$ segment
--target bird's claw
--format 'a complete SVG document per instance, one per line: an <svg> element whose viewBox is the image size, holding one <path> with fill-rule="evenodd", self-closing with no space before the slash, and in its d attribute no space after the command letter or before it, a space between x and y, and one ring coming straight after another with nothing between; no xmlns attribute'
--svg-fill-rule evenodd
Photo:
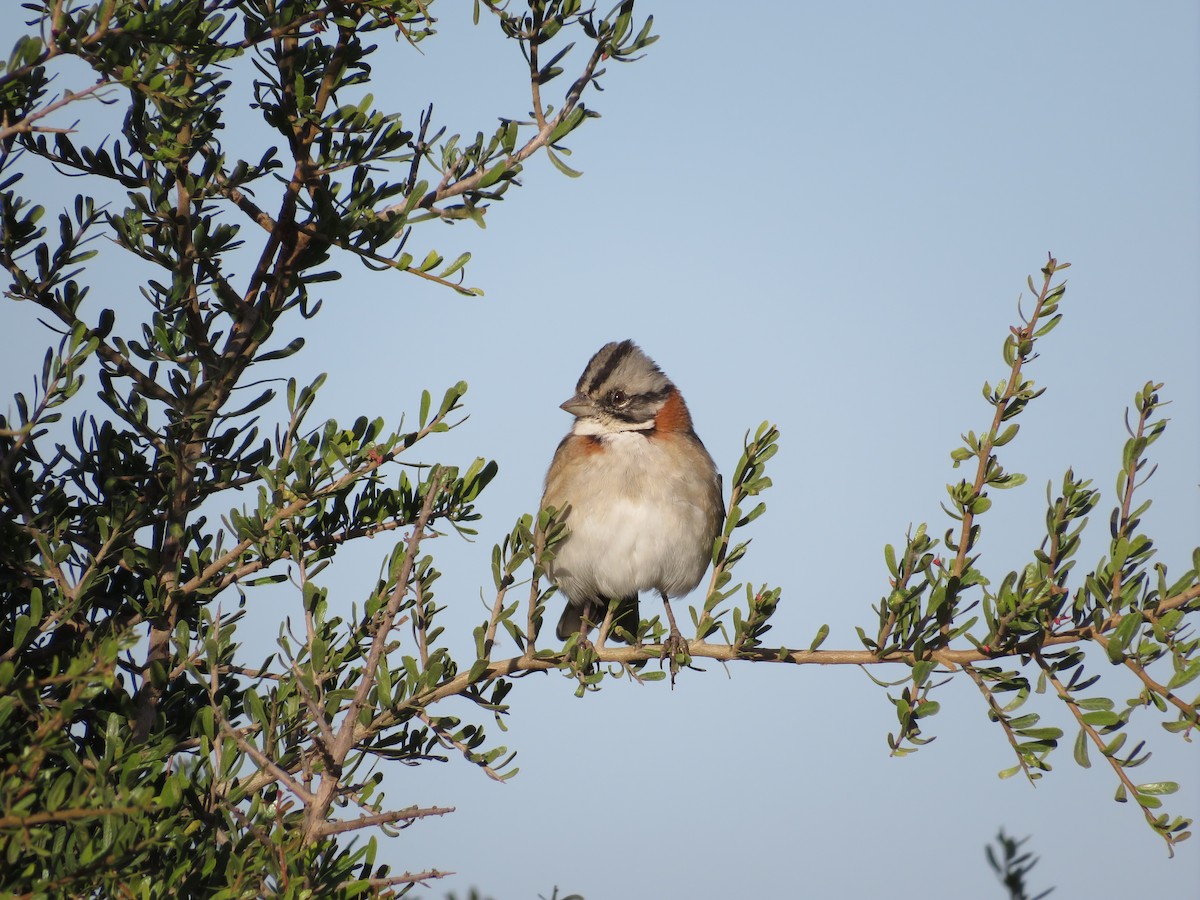
<svg viewBox="0 0 1200 900"><path fill-rule="evenodd" d="M569 656L575 670L584 677L591 676L596 670L596 646L581 632Z"/></svg>
<svg viewBox="0 0 1200 900"><path fill-rule="evenodd" d="M659 661L669 660L671 683L672 688L674 687L675 677L681 667L689 665L690 659L688 643L677 629L673 629L664 641Z"/></svg>

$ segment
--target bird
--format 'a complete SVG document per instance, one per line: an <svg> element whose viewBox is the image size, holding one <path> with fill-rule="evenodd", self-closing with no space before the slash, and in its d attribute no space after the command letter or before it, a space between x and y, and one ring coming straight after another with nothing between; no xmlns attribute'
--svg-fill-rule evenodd
<svg viewBox="0 0 1200 900"><path fill-rule="evenodd" d="M576 384L576 392L560 406L576 418L569 432L559 443L545 478L541 509L555 508L567 531L547 565L547 576L568 599L555 632L564 642L575 632L586 642L588 629L601 624L612 600L617 602L612 623L636 636L639 621L638 594L651 589L661 595L671 631L662 649L666 659L688 648L677 626L668 600L686 595L697 587L707 568L725 517L720 475L714 461L695 432L687 404L677 387L639 346L629 339L607 343L592 356Z"/></svg>

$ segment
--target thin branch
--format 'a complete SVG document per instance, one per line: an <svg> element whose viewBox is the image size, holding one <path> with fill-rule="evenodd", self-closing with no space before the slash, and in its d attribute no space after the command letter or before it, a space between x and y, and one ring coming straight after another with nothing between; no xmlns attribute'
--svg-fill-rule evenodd
<svg viewBox="0 0 1200 900"><path fill-rule="evenodd" d="M253 745L236 729L232 727L218 706L213 705L212 708L222 732L234 740L238 747L251 757L258 766L260 774L266 775L269 780L281 783L294 793L309 809L315 799L314 795L274 761Z"/></svg>
<svg viewBox="0 0 1200 900"><path fill-rule="evenodd" d="M421 668L427 670L429 662L428 635L428 619L426 615L424 593L419 576L413 587L414 592L413 625L414 634L416 639Z"/></svg>
<svg viewBox="0 0 1200 900"><path fill-rule="evenodd" d="M392 824L398 821L412 822L430 816L442 816L455 812L455 807L439 807L421 808L414 806L405 809L370 815L364 815L350 820L326 821L320 830L320 835L324 837L365 828Z"/></svg>
<svg viewBox="0 0 1200 900"><path fill-rule="evenodd" d="M456 739L437 723L423 708L416 712L416 716L432 730L442 745L448 748L456 749L467 761L479 766L491 779L504 783L505 779L489 765L473 758L472 751L462 742Z"/></svg>
<svg viewBox="0 0 1200 900"><path fill-rule="evenodd" d="M1044 270L1044 282L1029 320L1020 328L1013 327L1012 331L1015 338L1014 356L1004 394L997 404L990 429L982 436L977 456L978 462L972 493L976 497L980 496L985 483L992 455L994 437L999 434L999 430L1011 401L1022 387L1021 372L1027 358L1020 348L1021 341L1032 341L1042 309L1051 293L1051 286L1054 276L1059 269L1057 261L1051 258ZM971 537L974 514L968 506L963 512L956 556L950 569L954 577L961 577L965 569L966 559L972 544Z"/></svg>
<svg viewBox="0 0 1200 900"><path fill-rule="evenodd" d="M975 667L969 664L962 667L980 691L986 700L995 719L1001 726L1011 746L1016 750L1018 743L1018 738L1011 726L1008 717L995 699L993 692L988 689ZM1036 784L1035 778L1025 758L1020 752L1016 752L1017 760L1021 769L1031 784Z"/></svg>
<svg viewBox="0 0 1200 900"><path fill-rule="evenodd" d="M365 879L356 879L352 882L346 882L338 888L351 886L351 884L357 888L365 884L371 887L378 888L389 887L402 884L425 884L428 880L445 877L456 874L455 872L432 869L414 874L407 872L397 876L382 877Z"/></svg>
<svg viewBox="0 0 1200 900"><path fill-rule="evenodd" d="M1171 691L1168 687L1157 682L1149 674L1144 665L1124 655L1123 664L1141 680L1147 689L1175 707L1195 726L1200 727L1200 713L1195 706L1186 702ZM1093 637L1107 653L1109 642L1107 636L1097 633Z"/></svg>
<svg viewBox="0 0 1200 900"><path fill-rule="evenodd" d="M530 652L535 649L538 631L536 613L540 596L540 580L537 574L537 566L541 564L536 562L540 557L542 536L536 536L535 541L535 571L530 581L525 634L527 648Z"/></svg>
<svg viewBox="0 0 1200 900"><path fill-rule="evenodd" d="M553 118L546 121L544 126L517 151L505 159L505 165L510 168L526 160L548 144L555 129L576 107L583 92L593 78L595 68L603 58L606 46L602 41L594 49L582 73L576 80L567 94L563 106ZM458 196L477 188L489 170L482 168L472 174L451 182L445 182L425 195L417 204L418 208L432 209L439 203L451 197ZM407 203L397 203L379 212L380 218L386 218L403 210Z"/></svg>
<svg viewBox="0 0 1200 900"><path fill-rule="evenodd" d="M13 124L0 127L0 142L17 134L38 132L73 133L74 128L61 128L39 127L32 124L77 100L86 99L102 88L113 86L114 82L108 78L104 78L91 86L77 92L66 92L60 99L37 111L29 114Z"/></svg>
<svg viewBox="0 0 1200 900"><path fill-rule="evenodd" d="M507 590L509 583L504 580L498 590L489 616L488 625L483 644L483 653L486 658L490 658L493 649L499 621L502 611Z"/></svg>
<svg viewBox="0 0 1200 900"><path fill-rule="evenodd" d="M1058 678L1053 668L1047 663L1039 652L1034 654L1034 659L1055 689L1059 698L1066 704L1081 728L1107 761L1122 785L1135 801L1140 797L1136 786L1126 773L1123 766L1113 753L1109 753L1105 742L1096 729L1086 722L1084 715L1074 698ZM1169 856L1174 856L1174 839L1167 833L1158 831L1168 845ZM1155 818L1150 809L1138 803L1146 819L1153 829L1155 823Z"/></svg>
<svg viewBox="0 0 1200 900"><path fill-rule="evenodd" d="M545 113L540 94L539 49L539 42L531 38L528 45L528 59L530 74L530 83L533 115L538 129L544 129L546 125ZM543 24L542 14L545 8L535 4L531 6L532 31L535 35L540 32Z"/></svg>
<svg viewBox="0 0 1200 900"><path fill-rule="evenodd" d="M1138 486L1136 477L1142 461L1141 452L1132 454L1127 468L1125 489L1121 502L1118 526L1114 540L1127 536L1130 524L1130 511L1135 490ZM1112 606L1119 606L1123 576L1123 566L1116 566L1113 573L1111 589L1108 596ZM1153 405L1148 404L1140 411L1136 432L1130 435L1135 441L1144 439L1145 427L1149 416L1153 410ZM1128 429L1128 409L1126 415L1126 426Z"/></svg>
<svg viewBox="0 0 1200 900"><path fill-rule="evenodd" d="M25 828L39 825L93 818L101 818L109 816L130 816L145 813L145 810L135 807L114 807L101 809L83 808L72 808L33 813L27 816L11 815L0 816L0 829Z"/></svg>
<svg viewBox="0 0 1200 900"><path fill-rule="evenodd" d="M881 656L871 650L791 650L785 647L773 648L760 646L741 650L730 644L712 644L698 640L688 642L687 654L694 659L710 659L721 662L747 661L797 665L852 665L861 667L899 664L910 666L922 660L933 661L948 668L960 668L976 663L1024 656L1043 648L1081 643L1111 631L1120 624L1123 616L1112 616L1098 626L1089 625L1045 636L1037 647L1019 645L1003 653L986 652L979 649L928 649L922 654L899 650ZM400 721L444 699L464 693L471 684L505 677L558 670L564 661L560 655L538 656L531 642L523 655L491 662L474 680L465 672L410 698L403 704L382 712L367 724L358 724L354 731L354 743L363 742ZM662 645L649 644L638 646L616 646L592 647L597 663L616 663L624 666L660 660ZM1158 604L1160 612L1178 608L1200 597L1200 583ZM249 793L259 790L272 779L261 773L243 780L241 787Z"/></svg>
<svg viewBox="0 0 1200 900"><path fill-rule="evenodd" d="M304 683L304 675L294 660L289 659L289 665L295 677L294 684L298 691L320 733L314 737L315 744L323 757L330 760L329 749L335 740L335 736L331 728L328 718Z"/></svg>
<svg viewBox="0 0 1200 900"><path fill-rule="evenodd" d="M426 495L406 547L404 556L396 580L396 586L386 608L377 613L371 645L356 692L348 704L335 741L330 750L334 765L325 774L313 803L307 805L304 841L308 843L318 839L334 798L342 766L356 742L356 728L360 714L372 689L376 687L376 674L386 649L388 636L393 628L414 567L418 548L423 539L444 479L444 471L435 466L426 483Z"/></svg>
<svg viewBox="0 0 1200 900"><path fill-rule="evenodd" d="M376 630L372 637L372 644L354 696L348 705L344 721L339 731L336 751L343 760L354 743L354 724L374 685L376 672L385 650L389 633L394 626L401 602L408 588L418 549L425 536L425 529L430 521L443 479L443 471L436 467L427 481L426 495L411 534L407 540L405 552L392 595L386 607L378 616Z"/></svg>

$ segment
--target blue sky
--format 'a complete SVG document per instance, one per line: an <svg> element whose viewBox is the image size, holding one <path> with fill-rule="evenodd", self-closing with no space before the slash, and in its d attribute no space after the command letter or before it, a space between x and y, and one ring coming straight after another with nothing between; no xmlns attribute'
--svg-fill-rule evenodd
<svg viewBox="0 0 1200 900"><path fill-rule="evenodd" d="M570 418L559 409L591 353L608 340L634 337L685 392L699 433L728 478L747 430L768 418L783 432L767 507L739 576L784 588L772 638L798 647L828 622L828 647L857 648L854 625L868 626L887 579L881 548L924 520L939 534L949 525L939 510L958 434L991 421L979 388L1004 376L999 349L1026 281L1050 252L1071 263L1063 320L1026 373L1048 392L1032 405L1001 461L1030 478L1024 489L999 495L984 521L981 567L997 576L1026 563L1043 527L1045 485L1072 466L1104 492L1078 563L1090 568L1103 552L1128 404L1147 379L1165 382L1172 424L1152 453L1160 468L1146 491L1156 502L1143 521L1173 573L1200 542L1200 378L1195 349L1200 332L1200 10L1191 2L1077 3L638 4L662 38L638 64L610 67L604 93L587 98L603 115L568 141L584 177L569 181L539 159L488 217L488 229L435 227L414 235L414 248L475 253L466 280L487 292L476 301L348 264L288 375L330 374L315 416L413 414L420 394L467 379L469 422L419 458L496 458L501 474L483 499L478 542L437 541L450 644L465 651L490 585L490 546L537 503L545 467ZM708 664L676 686L615 683L581 701L558 675L519 681L504 743L518 751L519 776L502 786L460 763L388 771L393 804L455 805L455 815L415 825L385 847L395 868L456 870L427 896L476 885L499 900L574 890L591 899L646 896L997 897L982 849L1002 826L1042 856L1033 887L1058 886L1060 896L1186 896L1200 883L1200 842L1187 841L1172 861L1133 805L1113 803L1114 778L1101 764L1081 771L1069 756L1074 730L1052 696L1029 704L1068 733L1039 786L995 777L1013 755L969 682L942 688L933 744L907 759L890 759L885 738L895 719L884 692L857 669ZM528 111L520 56L487 20L476 30L446 2L441 34L415 54L403 43L384 47L373 92L413 119L428 100L449 128L471 134ZM1181 781L1169 811L1200 815L1197 749L1135 717L1155 754L1138 777ZM24 387L41 338L31 311L8 307L0 346L11 391ZM324 576L337 606L359 601L388 550L379 540L352 549ZM301 608L294 596L273 593L253 614L265 626ZM1132 685L1097 660L1118 702ZM229 133L254 124L246 111L232 113Z"/></svg>

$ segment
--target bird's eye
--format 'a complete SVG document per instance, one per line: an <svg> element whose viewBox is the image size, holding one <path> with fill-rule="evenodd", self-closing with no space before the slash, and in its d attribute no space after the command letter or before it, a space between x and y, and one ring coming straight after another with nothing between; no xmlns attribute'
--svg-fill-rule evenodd
<svg viewBox="0 0 1200 900"><path fill-rule="evenodd" d="M608 398L610 403L615 406L622 406L626 404L628 400L628 398L624 391L617 389L610 392Z"/></svg>

